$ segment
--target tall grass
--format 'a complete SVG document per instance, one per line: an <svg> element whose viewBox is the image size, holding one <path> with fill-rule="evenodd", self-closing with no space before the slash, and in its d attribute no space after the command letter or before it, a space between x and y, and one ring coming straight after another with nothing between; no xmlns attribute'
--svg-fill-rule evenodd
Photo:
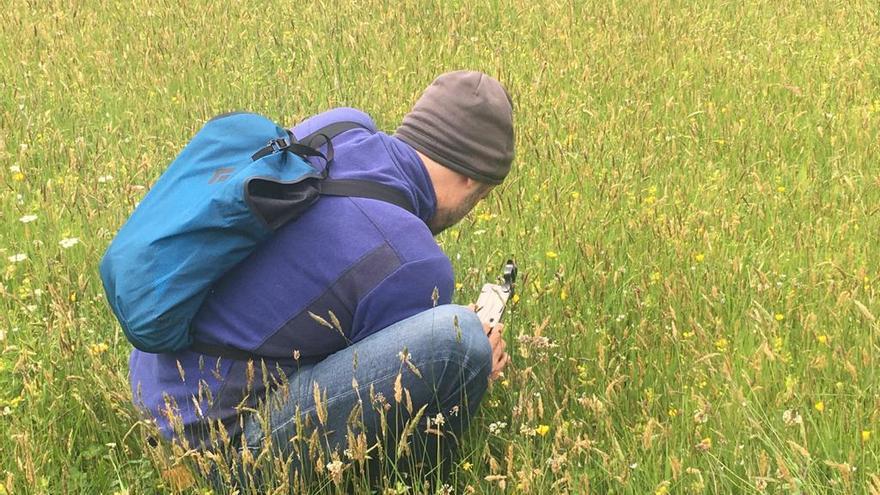
<svg viewBox="0 0 880 495"><path fill-rule="evenodd" d="M369 112L383 129L392 130L433 76L450 69L477 68L493 74L507 85L516 103L517 157L512 177L460 225L439 238L457 270L457 302L469 302L509 255L518 260L523 277L507 325L514 366L488 396L469 434L456 476L456 491L530 493L880 493L880 391L878 387L878 252L880 88L880 16L875 2L573 1L312 1L258 5L254 2L5 1L0 6L0 267L3 321L0 338L0 493L152 493L174 489L161 470L175 462L144 444L146 427L128 402L127 343L105 305L96 267L104 248L151 183L204 120L224 111L247 108L288 124L336 105L354 106ZM404 494L407 486L389 478L387 489ZM329 482L312 488L331 493L342 490Z"/></svg>

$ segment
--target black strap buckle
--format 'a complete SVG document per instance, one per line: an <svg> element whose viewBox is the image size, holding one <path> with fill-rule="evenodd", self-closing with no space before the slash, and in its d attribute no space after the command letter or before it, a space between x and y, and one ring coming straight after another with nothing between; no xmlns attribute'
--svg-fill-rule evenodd
<svg viewBox="0 0 880 495"><path fill-rule="evenodd" d="M269 141L267 145L271 150L270 153L273 153L281 151L289 147L290 143L287 138L277 138Z"/></svg>
<svg viewBox="0 0 880 495"><path fill-rule="evenodd" d="M286 136L277 138L270 139L265 146L253 154L251 158L255 161L268 155L292 148L297 142L293 134L288 130Z"/></svg>

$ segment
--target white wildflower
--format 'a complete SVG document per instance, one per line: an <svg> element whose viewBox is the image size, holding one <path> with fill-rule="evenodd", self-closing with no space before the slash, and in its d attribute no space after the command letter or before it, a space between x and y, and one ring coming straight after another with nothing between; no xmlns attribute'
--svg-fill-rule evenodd
<svg viewBox="0 0 880 495"><path fill-rule="evenodd" d="M59 241L60 246L65 249L72 247L80 242L79 238L74 237L72 238L66 238Z"/></svg>
<svg viewBox="0 0 880 495"><path fill-rule="evenodd" d="M27 259L28 257L26 254L22 253L18 253L7 258L9 262L16 263L21 262Z"/></svg>
<svg viewBox="0 0 880 495"><path fill-rule="evenodd" d="M33 214L28 214L30 215L25 215L19 218L20 223L29 223L34 221L37 220L38 216Z"/></svg>
<svg viewBox="0 0 880 495"><path fill-rule="evenodd" d="M801 415L797 411L791 410L785 410L782 415L783 422L786 426L801 425L803 422Z"/></svg>
<svg viewBox="0 0 880 495"><path fill-rule="evenodd" d="M704 424L708 422L709 418L709 414L707 410L703 409L699 409L694 412L693 418L694 422L700 424Z"/></svg>
<svg viewBox="0 0 880 495"><path fill-rule="evenodd" d="M507 427L507 423L506 422L502 422L498 421L500 422L494 422L489 425L489 431L491 434L495 434L500 433L503 429Z"/></svg>
<svg viewBox="0 0 880 495"><path fill-rule="evenodd" d="M97 180L100 183L105 183L113 180L113 176L108 174L109 175L103 175L98 177Z"/></svg>

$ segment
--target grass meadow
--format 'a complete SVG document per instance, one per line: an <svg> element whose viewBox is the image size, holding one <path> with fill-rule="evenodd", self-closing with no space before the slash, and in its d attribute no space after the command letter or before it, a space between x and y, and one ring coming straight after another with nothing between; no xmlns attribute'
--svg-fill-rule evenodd
<svg viewBox="0 0 880 495"><path fill-rule="evenodd" d="M393 130L425 86L440 72L461 68L481 69L504 81L514 98L518 153L511 178L465 220L438 239L454 263L459 303L469 303L509 256L520 266L519 294L507 318L513 368L491 389L468 435L451 491L458 493L599 493L632 494L745 493L880 493L880 250L880 141L880 11L873 1L532 1L306 0L299 2L41 1L1 0L0 15L0 493L212 493L206 484L189 485L161 473L191 461L194 453L151 448L144 440L150 429L135 413L127 380L129 346L106 304L96 267L105 247L150 185L202 124L217 113L246 108L290 125L314 113L342 105L364 109L384 130ZM325 473L306 489L324 494L363 490L347 465L342 483ZM419 493L427 488L389 475L378 493Z"/></svg>

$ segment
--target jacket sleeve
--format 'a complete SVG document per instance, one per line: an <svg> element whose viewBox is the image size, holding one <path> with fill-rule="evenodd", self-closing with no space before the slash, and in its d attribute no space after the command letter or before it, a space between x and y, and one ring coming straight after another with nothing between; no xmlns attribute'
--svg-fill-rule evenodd
<svg viewBox="0 0 880 495"><path fill-rule="evenodd" d="M436 287L438 298L435 305L450 304L452 296L454 278L452 267L448 258L444 256L436 256L431 258L405 263L399 267L375 287L359 301L353 319L353 336L352 341L356 342L393 324L432 308L435 304L433 296Z"/></svg>
<svg viewBox="0 0 880 495"><path fill-rule="evenodd" d="M377 130L375 124L368 114L354 108L340 107L310 117L295 126L291 129L296 137L300 139L323 127L337 122L346 121L351 121L364 126L373 131Z"/></svg>

